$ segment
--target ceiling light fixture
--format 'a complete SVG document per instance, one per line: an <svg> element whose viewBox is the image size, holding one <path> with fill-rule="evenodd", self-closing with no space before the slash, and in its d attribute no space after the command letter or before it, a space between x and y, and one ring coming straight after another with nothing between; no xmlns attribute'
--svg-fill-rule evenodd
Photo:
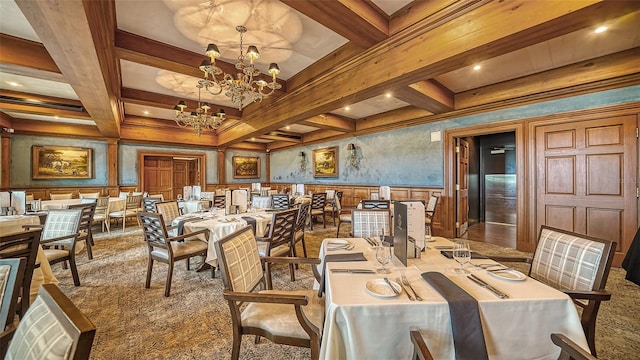
<svg viewBox="0 0 640 360"><path fill-rule="evenodd" d="M596 33L601 33L605 32L608 28L605 26L601 26L597 28L593 31Z"/></svg>
<svg viewBox="0 0 640 360"><path fill-rule="evenodd" d="M475 65L473 68L473 70L477 71L481 69L481 66L479 65Z"/></svg>
<svg viewBox="0 0 640 360"><path fill-rule="evenodd" d="M202 87L199 83L196 87L198 88L198 106L195 111L191 112L185 111L187 105L182 99L174 108L176 115L175 122L181 127L185 127L190 126L194 128L198 136L201 136L202 131L207 130L211 130L219 128L225 120L225 113L223 109L220 109L216 114L208 112L212 107L207 103L201 103L201 91Z"/></svg>
<svg viewBox="0 0 640 360"><path fill-rule="evenodd" d="M272 82L268 82L260 77L261 74L259 70L255 68L254 61L261 57L256 46L248 46L246 53L243 53L243 35L247 30L246 26L236 26L236 31L240 32L240 54L235 65L236 69L241 71L234 76L232 74L224 73L220 68L215 65L215 60L222 55L215 44L209 44L205 53L211 58L202 62L199 69L204 72L204 79L199 81L199 87L205 88L208 92L215 96L220 94L225 90L225 95L229 97L233 103L237 103L240 111L247 105L253 102L260 101L264 98L272 95L274 91L282 87L276 80L276 76L281 72L276 62L269 65L268 73L272 75ZM249 59L249 64L244 63L247 58Z"/></svg>

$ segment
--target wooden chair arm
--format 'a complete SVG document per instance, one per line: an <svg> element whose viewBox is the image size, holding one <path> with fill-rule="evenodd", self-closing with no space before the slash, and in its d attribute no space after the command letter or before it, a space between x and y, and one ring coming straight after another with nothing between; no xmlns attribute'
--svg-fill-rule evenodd
<svg viewBox="0 0 640 360"><path fill-rule="evenodd" d="M224 289L223 292L223 297L227 300L243 302L266 303L287 304L303 306L308 304L308 298L304 295L289 295L285 294L263 293L253 293L235 292Z"/></svg>
<svg viewBox="0 0 640 360"><path fill-rule="evenodd" d="M54 238L43 240L39 241L41 245L45 245L49 243L72 238L77 237L81 234L78 232L79 233L70 234Z"/></svg>
<svg viewBox="0 0 640 360"><path fill-rule="evenodd" d="M434 360L422 336L419 331L414 330L410 331L410 339L414 345L414 355L412 359L418 358L422 360Z"/></svg>
<svg viewBox="0 0 640 360"><path fill-rule="evenodd" d="M321 260L318 258L295 257L272 257L268 256L261 258L266 262L272 263L287 264L320 264Z"/></svg>
<svg viewBox="0 0 640 360"><path fill-rule="evenodd" d="M595 360L596 358L588 352L580 347L575 343L564 335L556 333L551 333L551 339L553 343L561 348L561 354L559 359L576 359Z"/></svg>
<svg viewBox="0 0 640 360"><path fill-rule="evenodd" d="M504 256L491 256L490 259L494 260L494 261L502 263L503 262L519 262L524 263L531 264L532 260L532 258L528 257L524 257Z"/></svg>
<svg viewBox="0 0 640 360"><path fill-rule="evenodd" d="M36 229L43 229L43 225L39 224L25 224L27 225L22 225L22 228L27 230Z"/></svg>
<svg viewBox="0 0 640 360"><path fill-rule="evenodd" d="M584 291L574 290L561 290L566 294L575 300L590 300L603 301L607 301L611 299L611 293L605 290Z"/></svg>
<svg viewBox="0 0 640 360"><path fill-rule="evenodd" d="M14 323L8 325L6 329L1 333L0 334L0 357L4 359L9 346L9 344L12 339L17 328L17 325Z"/></svg>
<svg viewBox="0 0 640 360"><path fill-rule="evenodd" d="M209 230L207 229L202 229L190 233L168 238L167 240L170 241L180 241L202 234L204 234L207 241L209 240Z"/></svg>

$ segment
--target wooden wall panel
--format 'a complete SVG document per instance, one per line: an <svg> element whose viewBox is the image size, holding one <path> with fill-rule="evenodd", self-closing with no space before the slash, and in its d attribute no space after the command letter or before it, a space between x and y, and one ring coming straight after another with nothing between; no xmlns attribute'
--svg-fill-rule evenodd
<svg viewBox="0 0 640 360"><path fill-rule="evenodd" d="M553 227L564 229L570 231L575 231L576 227L576 208L573 206L566 206L554 205L552 206L546 206L546 217L547 221L546 225Z"/></svg>

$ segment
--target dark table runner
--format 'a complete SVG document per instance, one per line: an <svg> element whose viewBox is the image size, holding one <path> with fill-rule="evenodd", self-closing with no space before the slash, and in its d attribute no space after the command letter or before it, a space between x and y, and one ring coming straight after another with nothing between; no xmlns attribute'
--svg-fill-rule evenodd
<svg viewBox="0 0 640 360"><path fill-rule="evenodd" d="M458 360L483 360L488 358L477 300L470 295L441 273L437 272L426 272L421 275L427 282L447 300L450 312L455 352L455 358Z"/></svg>
<svg viewBox="0 0 640 360"><path fill-rule="evenodd" d="M246 221L252 228L253 229L254 237L256 234L256 219L252 217L247 216L243 216L242 219Z"/></svg>
<svg viewBox="0 0 640 360"><path fill-rule="evenodd" d="M337 254L325 255L322 269L321 278L318 295L320 298L324 294L325 282L326 264L329 262L344 262L365 261L367 260L363 253L351 253L347 254Z"/></svg>
<svg viewBox="0 0 640 360"><path fill-rule="evenodd" d="M185 223L190 222L194 222L203 220L203 218L199 217L192 217L182 220L180 220L177 225L177 235L183 235L184 225Z"/></svg>
<svg viewBox="0 0 640 360"><path fill-rule="evenodd" d="M488 257L476 252L471 251L471 259L488 259ZM440 251L442 255L450 259L453 259L453 251L442 250Z"/></svg>

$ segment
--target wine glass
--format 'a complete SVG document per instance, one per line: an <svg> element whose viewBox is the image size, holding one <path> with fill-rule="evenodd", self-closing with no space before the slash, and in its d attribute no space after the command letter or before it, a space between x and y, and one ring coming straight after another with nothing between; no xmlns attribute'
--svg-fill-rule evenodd
<svg viewBox="0 0 640 360"><path fill-rule="evenodd" d="M464 241L459 241L455 243L453 251L453 256L454 260L460 264L460 268L455 268L454 271L459 274L469 274L469 272L463 268L464 264L470 261L471 253L470 248L468 243Z"/></svg>
<svg viewBox="0 0 640 360"><path fill-rule="evenodd" d="M378 233L379 237L380 244L384 244L385 242L385 229L383 228L381 228Z"/></svg>
<svg viewBox="0 0 640 360"><path fill-rule="evenodd" d="M428 225L426 225L425 228L425 242L431 242L432 240L431 227Z"/></svg>
<svg viewBox="0 0 640 360"><path fill-rule="evenodd" d="M376 249L376 258L378 262L382 265L382 268L376 270L379 273L387 274L391 271L385 267L390 263L392 258L390 245L387 243L381 243Z"/></svg>

